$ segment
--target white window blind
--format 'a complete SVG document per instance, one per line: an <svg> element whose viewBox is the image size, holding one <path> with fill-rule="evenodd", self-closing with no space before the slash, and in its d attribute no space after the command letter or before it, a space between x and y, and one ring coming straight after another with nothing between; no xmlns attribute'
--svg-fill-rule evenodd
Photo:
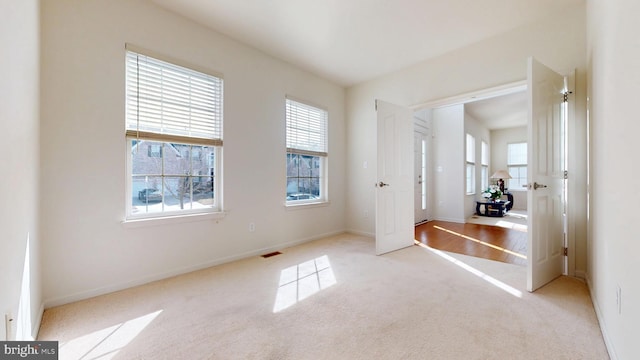
<svg viewBox="0 0 640 360"><path fill-rule="evenodd" d="M286 98L286 142L287 152L315 156L327 156L327 129L328 115L327 111L302 103Z"/></svg>
<svg viewBox="0 0 640 360"><path fill-rule="evenodd" d="M527 165L527 143L512 143L508 144L507 165Z"/></svg>
<svg viewBox="0 0 640 360"><path fill-rule="evenodd" d="M145 139L215 146L222 146L223 98L223 80L217 77L176 65L142 54L128 50L126 54L126 124L127 136Z"/></svg>
<svg viewBox="0 0 640 360"><path fill-rule="evenodd" d="M481 164L484 165L489 165L489 154L488 145L486 142L482 141L481 144Z"/></svg>
<svg viewBox="0 0 640 360"><path fill-rule="evenodd" d="M527 185L527 142L521 143L511 143L507 145L507 166L511 179L508 179L508 187L514 189L522 189L523 185Z"/></svg>
<svg viewBox="0 0 640 360"><path fill-rule="evenodd" d="M472 135L468 134L466 134L466 161L470 163L474 163L476 162L475 157L475 139Z"/></svg>

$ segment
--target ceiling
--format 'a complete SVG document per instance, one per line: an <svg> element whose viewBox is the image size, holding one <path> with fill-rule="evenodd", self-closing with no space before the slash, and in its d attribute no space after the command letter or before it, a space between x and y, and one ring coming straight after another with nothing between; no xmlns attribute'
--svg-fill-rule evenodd
<svg viewBox="0 0 640 360"><path fill-rule="evenodd" d="M583 3L583 0L332 0L149 0L161 6L268 54L347 87L381 76L545 18L551 14L573 5Z"/></svg>
<svg viewBox="0 0 640 360"><path fill-rule="evenodd" d="M584 2L583 0L324 0L149 0L164 8L183 16L247 45L346 87L376 78L514 29L543 19L553 13ZM466 105L465 110L490 130L527 125L526 91L473 102Z"/></svg>
<svg viewBox="0 0 640 360"><path fill-rule="evenodd" d="M484 125L487 129L492 130L516 127L527 125L527 121L528 111L526 91L520 91L514 93L477 101L471 102L465 104L465 111L474 118Z"/></svg>

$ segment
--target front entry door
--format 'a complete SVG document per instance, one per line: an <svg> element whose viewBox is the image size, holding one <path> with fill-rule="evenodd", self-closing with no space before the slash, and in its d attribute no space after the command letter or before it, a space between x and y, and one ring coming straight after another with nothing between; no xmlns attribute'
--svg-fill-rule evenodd
<svg viewBox="0 0 640 360"><path fill-rule="evenodd" d="M377 100L376 104L377 114L377 180L375 184L376 188L376 252L378 255L414 245L413 185L413 137L412 110Z"/></svg>
<svg viewBox="0 0 640 360"><path fill-rule="evenodd" d="M416 129L414 133L414 210L414 220L417 225L428 220L427 192L428 180L429 182L427 169L428 165L428 129Z"/></svg>
<svg viewBox="0 0 640 360"><path fill-rule="evenodd" d="M529 57L528 66L528 92L529 102L528 141L530 149L528 153L528 202L529 206L528 227L528 266L527 287L528 291L534 291L561 275L564 267L564 145L565 127L564 94L566 90L564 78L533 59Z"/></svg>

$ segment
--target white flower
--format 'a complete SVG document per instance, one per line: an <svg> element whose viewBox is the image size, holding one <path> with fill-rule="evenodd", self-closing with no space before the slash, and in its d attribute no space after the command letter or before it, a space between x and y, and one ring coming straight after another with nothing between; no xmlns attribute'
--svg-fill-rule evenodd
<svg viewBox="0 0 640 360"><path fill-rule="evenodd" d="M490 185L487 189L482 192L482 197L487 199L491 199L494 200L499 198L502 196L502 192L494 185Z"/></svg>

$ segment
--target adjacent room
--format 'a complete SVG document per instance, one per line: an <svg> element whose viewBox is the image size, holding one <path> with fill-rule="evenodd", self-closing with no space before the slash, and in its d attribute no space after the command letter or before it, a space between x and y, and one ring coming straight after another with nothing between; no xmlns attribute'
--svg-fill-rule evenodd
<svg viewBox="0 0 640 360"><path fill-rule="evenodd" d="M527 247L527 121L527 93L523 86L516 86L505 93L489 94L482 98L476 96L461 100L462 104L450 104L433 109L429 108L421 109L414 114L414 162L416 239L437 249L517 264L526 265ZM465 185L460 191L464 196L464 220L453 218L442 224L442 214L438 221L433 221L433 181L440 168L433 169L428 165L438 162L437 156L450 156L451 151L445 148L440 153L434 143L455 141L461 134L451 133L449 138L442 140L436 138L434 122L443 121L445 126L460 119L464 122ZM461 107L464 112L463 117L453 116L448 112L454 107ZM479 227L474 225L460 226L461 223L495 226L516 231ZM455 236L451 233L458 233L463 236ZM489 235L487 230L493 230Z"/></svg>
<svg viewBox="0 0 640 360"><path fill-rule="evenodd" d="M505 0L470 2L466 0L356 0L344 2L200 0L25 0L0 2L1 70L0 139L7 150L3 160L0 215L0 279L1 341L58 341L60 359L208 358L271 359L424 359L550 359L633 359L640 355L635 329L640 321L639 246L633 206L640 200L640 193L624 183L639 175L626 159L637 153L633 134L639 132L634 97L640 90L638 3L624 0ZM443 249L426 242L415 229L428 225L442 242L465 250ZM497 229L522 234L520 245L495 244Z"/></svg>

